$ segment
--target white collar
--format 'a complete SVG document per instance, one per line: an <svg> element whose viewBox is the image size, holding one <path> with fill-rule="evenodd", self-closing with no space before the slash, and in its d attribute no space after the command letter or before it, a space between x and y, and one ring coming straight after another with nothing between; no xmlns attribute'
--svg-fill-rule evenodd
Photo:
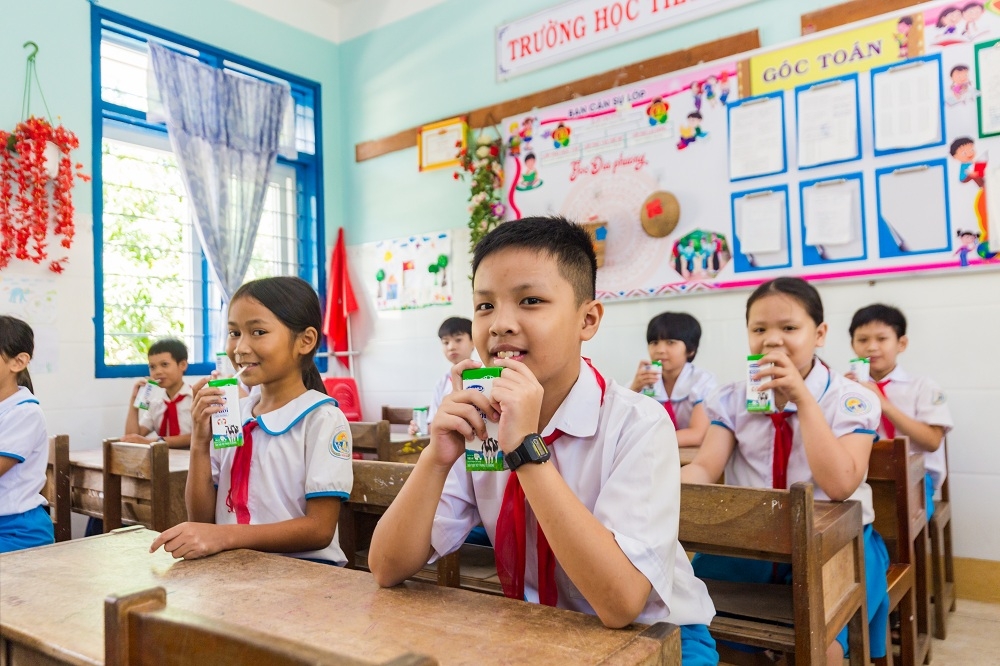
<svg viewBox="0 0 1000 666"><path fill-rule="evenodd" d="M670 402L677 402L685 400L689 395L693 387L694 381L694 368L691 362L686 362L675 382L673 393L669 395ZM666 388L661 374L660 382L663 386L664 394L666 394Z"/></svg>
<svg viewBox="0 0 1000 666"><path fill-rule="evenodd" d="M337 404L335 399L315 390L307 390L307 391L276 410L256 417L260 429L272 436L283 434L289 430L310 412L323 404L330 403ZM241 411L248 416L244 420L244 424L254 419L252 415L253 408L260 402L261 396L257 395L246 397L242 402Z"/></svg>
<svg viewBox="0 0 1000 666"><path fill-rule="evenodd" d="M542 434L547 436L557 429L569 436L580 438L590 437L596 434L599 421L602 396L595 372L581 357L578 377L569 393L553 415Z"/></svg>
<svg viewBox="0 0 1000 666"><path fill-rule="evenodd" d="M175 395L173 399L175 399L180 395L190 396L193 397L193 391L190 385L189 386L186 382L182 382L182 386ZM172 399L166 396L165 401ZM164 389L164 395L167 393Z"/></svg>
<svg viewBox="0 0 1000 666"><path fill-rule="evenodd" d="M819 358L814 356L812 369L804 380L805 386L818 403L829 388L831 383L832 377L830 370ZM785 405L784 411L789 412L797 412L797 406L790 402Z"/></svg>
<svg viewBox="0 0 1000 666"><path fill-rule="evenodd" d="M0 416L19 404L30 403L39 404L39 402L29 389L23 386L19 386L17 391L9 397L0 403Z"/></svg>
<svg viewBox="0 0 1000 666"><path fill-rule="evenodd" d="M912 378L910 374L898 363L896 365L890 373L884 377L882 381L890 380L897 383L904 383L909 382Z"/></svg>

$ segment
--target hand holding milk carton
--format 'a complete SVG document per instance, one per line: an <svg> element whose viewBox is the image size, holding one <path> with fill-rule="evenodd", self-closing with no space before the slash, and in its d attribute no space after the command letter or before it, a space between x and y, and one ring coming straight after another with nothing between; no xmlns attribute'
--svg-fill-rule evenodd
<svg viewBox="0 0 1000 666"><path fill-rule="evenodd" d="M503 453L499 446L498 423L490 421L484 414L480 413L484 420L487 434L486 441L474 437L473 442L466 442L465 458L467 471L504 471ZM503 367L482 367L462 371L463 389L471 389L480 391L490 399L494 380L500 377Z"/></svg>

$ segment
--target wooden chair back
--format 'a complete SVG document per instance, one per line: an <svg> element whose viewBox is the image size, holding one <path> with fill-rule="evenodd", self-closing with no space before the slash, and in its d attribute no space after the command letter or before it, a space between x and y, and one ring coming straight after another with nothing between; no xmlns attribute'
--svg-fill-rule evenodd
<svg viewBox="0 0 1000 666"><path fill-rule="evenodd" d="M71 540L71 491L69 449L69 435L57 435L49 438L49 450L48 463L46 471L46 480L41 493L48 503L48 507L53 523L56 542Z"/></svg>
<svg viewBox="0 0 1000 666"><path fill-rule="evenodd" d="M169 463L169 449L166 442L158 442L147 445L104 440L103 491L103 520L105 533L122 526L122 477L137 480L136 489L137 504L133 507L138 523L156 531L163 531L170 526Z"/></svg>
<svg viewBox="0 0 1000 666"><path fill-rule="evenodd" d="M390 423L384 420L373 422L350 422L350 426L352 438L352 448L353 452L375 453L379 461L389 461L391 457L390 444Z"/></svg>
<svg viewBox="0 0 1000 666"><path fill-rule="evenodd" d="M900 636L900 655L902 663L906 666L924 662L930 648L930 639L927 629L929 609L925 602L920 606L921 601L917 593L917 563L925 558L926 540L926 516L922 456L911 456L908 438L899 437L892 440L882 440L875 443L869 460L868 483L872 489L875 518L873 526L886 543L890 558L890 565L887 575L890 611L899 610L901 619Z"/></svg>
<svg viewBox="0 0 1000 666"><path fill-rule="evenodd" d="M818 538L817 519L812 484L796 483L787 491L713 485L682 485L679 539L689 551L786 563L792 564L792 586L705 581L719 612L709 629L716 638L794 654L795 663L807 664L824 663L826 649L846 623L851 628L850 651L852 665L867 664L868 636L865 608L864 550L861 535L861 507L855 502L841 509L836 528L825 526L824 539Z"/></svg>
<svg viewBox="0 0 1000 666"><path fill-rule="evenodd" d="M940 489L941 498L935 502L934 513L929 522L929 529L931 552L931 575L934 600L934 637L943 640L947 637L947 624L948 612L956 610L954 559L952 541L950 494L950 474L948 462L947 438L940 445L944 447L945 469L945 478ZM920 591L918 583L918 596ZM924 598L928 596L925 591Z"/></svg>
<svg viewBox="0 0 1000 666"><path fill-rule="evenodd" d="M212 664L218 666L245 664L266 664L273 666L367 666L379 663L395 666L429 666L437 663L435 659L411 654L386 662L364 661L268 634L167 607L165 588L158 587L127 595L111 596L105 600L105 665L110 666L149 666L165 664Z"/></svg>
<svg viewBox="0 0 1000 666"><path fill-rule="evenodd" d="M381 419L387 421L392 425L404 425L408 426L413 417L413 408L393 407L386 405L382 405Z"/></svg>

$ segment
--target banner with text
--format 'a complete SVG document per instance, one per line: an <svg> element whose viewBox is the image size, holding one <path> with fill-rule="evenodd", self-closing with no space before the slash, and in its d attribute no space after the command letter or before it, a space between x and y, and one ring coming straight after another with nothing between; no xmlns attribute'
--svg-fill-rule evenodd
<svg viewBox="0 0 1000 666"><path fill-rule="evenodd" d="M670 28L755 1L751 0L620 0L612 2L608 0L573 0L501 26L496 31L497 63L497 78L503 80L621 42Z"/></svg>

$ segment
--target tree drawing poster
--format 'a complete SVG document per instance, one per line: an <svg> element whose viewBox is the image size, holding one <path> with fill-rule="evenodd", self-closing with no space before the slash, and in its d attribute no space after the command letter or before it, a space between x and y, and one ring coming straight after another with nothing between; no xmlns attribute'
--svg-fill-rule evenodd
<svg viewBox="0 0 1000 666"><path fill-rule="evenodd" d="M452 302L452 284L455 274L452 257L451 233L446 231L381 241L374 244L375 270L366 280L375 297L377 310L394 310L420 308L436 305L446 305Z"/></svg>

